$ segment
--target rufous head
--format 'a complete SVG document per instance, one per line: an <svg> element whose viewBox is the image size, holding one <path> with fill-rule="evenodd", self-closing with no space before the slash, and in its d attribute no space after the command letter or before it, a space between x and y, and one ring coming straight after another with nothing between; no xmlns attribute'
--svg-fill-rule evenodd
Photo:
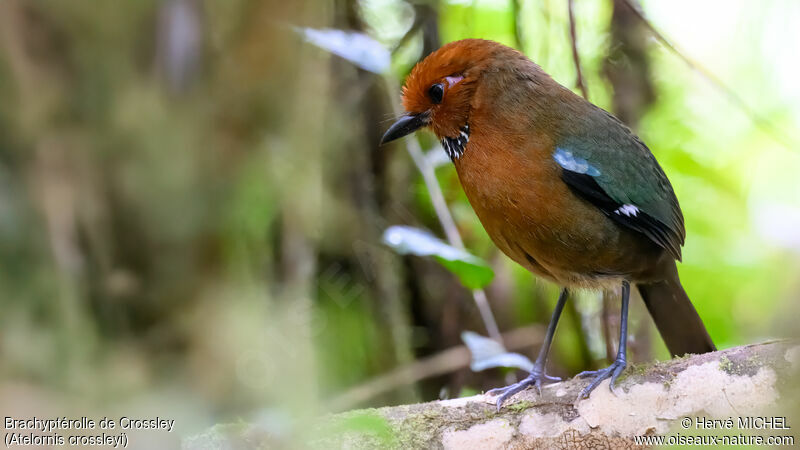
<svg viewBox="0 0 800 450"><path fill-rule="evenodd" d="M467 39L449 43L432 53L414 67L409 75L403 88L403 104L406 114L393 124L383 137L381 145L409 134L423 127L428 127L441 139L448 138L457 138L467 124L474 94L486 71L495 68L501 62L510 58L515 60L526 59L522 54L511 48L492 41L477 39Z"/></svg>

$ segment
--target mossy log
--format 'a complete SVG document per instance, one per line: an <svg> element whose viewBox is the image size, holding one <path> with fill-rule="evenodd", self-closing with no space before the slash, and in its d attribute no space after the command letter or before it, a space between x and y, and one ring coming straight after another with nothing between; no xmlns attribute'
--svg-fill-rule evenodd
<svg viewBox="0 0 800 450"><path fill-rule="evenodd" d="M800 428L800 422L792 421L792 412L797 413L798 373L800 366L800 343L793 341L773 341L629 368L618 382L616 393L612 393L606 380L586 400L575 400L586 381L577 378L545 386L540 397L532 388L519 393L498 412L494 405L494 398L484 395L418 404L352 411L327 416L310 426L303 438L306 445L313 448L487 449L558 448L640 448L633 436L668 435L699 436L703 435L736 434L750 436L760 434L790 436ZM235 448L271 448L274 437L252 425L216 426L204 434L186 439L183 447L188 450ZM740 429L739 417L784 417L789 429L768 430ZM733 429L698 427L698 421L713 419L733 419Z"/></svg>

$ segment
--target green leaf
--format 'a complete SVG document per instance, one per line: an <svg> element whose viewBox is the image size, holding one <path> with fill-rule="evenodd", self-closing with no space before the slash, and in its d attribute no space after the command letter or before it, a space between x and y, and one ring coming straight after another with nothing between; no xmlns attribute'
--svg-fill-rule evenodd
<svg viewBox="0 0 800 450"><path fill-rule="evenodd" d="M447 244L426 231L408 226L392 226L385 230L382 240L400 254L412 254L420 256L431 256L446 268L457 276L462 284L469 289L479 289L490 283L494 276L494 272L486 261L467 252Z"/></svg>

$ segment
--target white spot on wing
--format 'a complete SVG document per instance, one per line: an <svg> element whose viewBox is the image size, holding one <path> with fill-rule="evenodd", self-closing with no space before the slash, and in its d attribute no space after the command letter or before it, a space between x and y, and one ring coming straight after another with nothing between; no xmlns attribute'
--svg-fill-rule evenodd
<svg viewBox="0 0 800 450"><path fill-rule="evenodd" d="M638 216L639 208L632 204L624 204L614 211L617 215L624 215L628 217L634 217Z"/></svg>

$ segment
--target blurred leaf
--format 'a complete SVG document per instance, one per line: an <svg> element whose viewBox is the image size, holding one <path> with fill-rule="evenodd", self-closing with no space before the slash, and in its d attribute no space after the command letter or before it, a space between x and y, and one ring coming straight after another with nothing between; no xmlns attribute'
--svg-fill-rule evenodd
<svg viewBox="0 0 800 450"><path fill-rule="evenodd" d="M470 290L481 289L490 283L495 275L493 271L486 262L476 257L465 252L464 254L472 259L461 259L449 260L436 255L434 257L438 262L453 273L457 275L461 283Z"/></svg>
<svg viewBox="0 0 800 450"><path fill-rule="evenodd" d="M521 354L509 352L499 343L493 340L470 331L466 331L461 334L462 340L470 351L472 358L470 365L471 370L476 371L482 371L490 368L503 367L509 367L521 369L530 372L533 367L533 363L528 358Z"/></svg>
<svg viewBox="0 0 800 450"><path fill-rule="evenodd" d="M478 289L487 285L494 278L494 273L490 266L483 260L461 249L448 245L428 232L417 228L405 226L392 226L385 231L383 237L384 242L400 254L412 254L420 256L432 256L442 265L456 275L464 286L470 289Z"/></svg>
<svg viewBox="0 0 800 450"><path fill-rule="evenodd" d="M297 31L303 35L306 41L345 59L365 70L381 74L389 68L391 57L390 52L378 42L369 36L363 33L331 29L298 28Z"/></svg>

